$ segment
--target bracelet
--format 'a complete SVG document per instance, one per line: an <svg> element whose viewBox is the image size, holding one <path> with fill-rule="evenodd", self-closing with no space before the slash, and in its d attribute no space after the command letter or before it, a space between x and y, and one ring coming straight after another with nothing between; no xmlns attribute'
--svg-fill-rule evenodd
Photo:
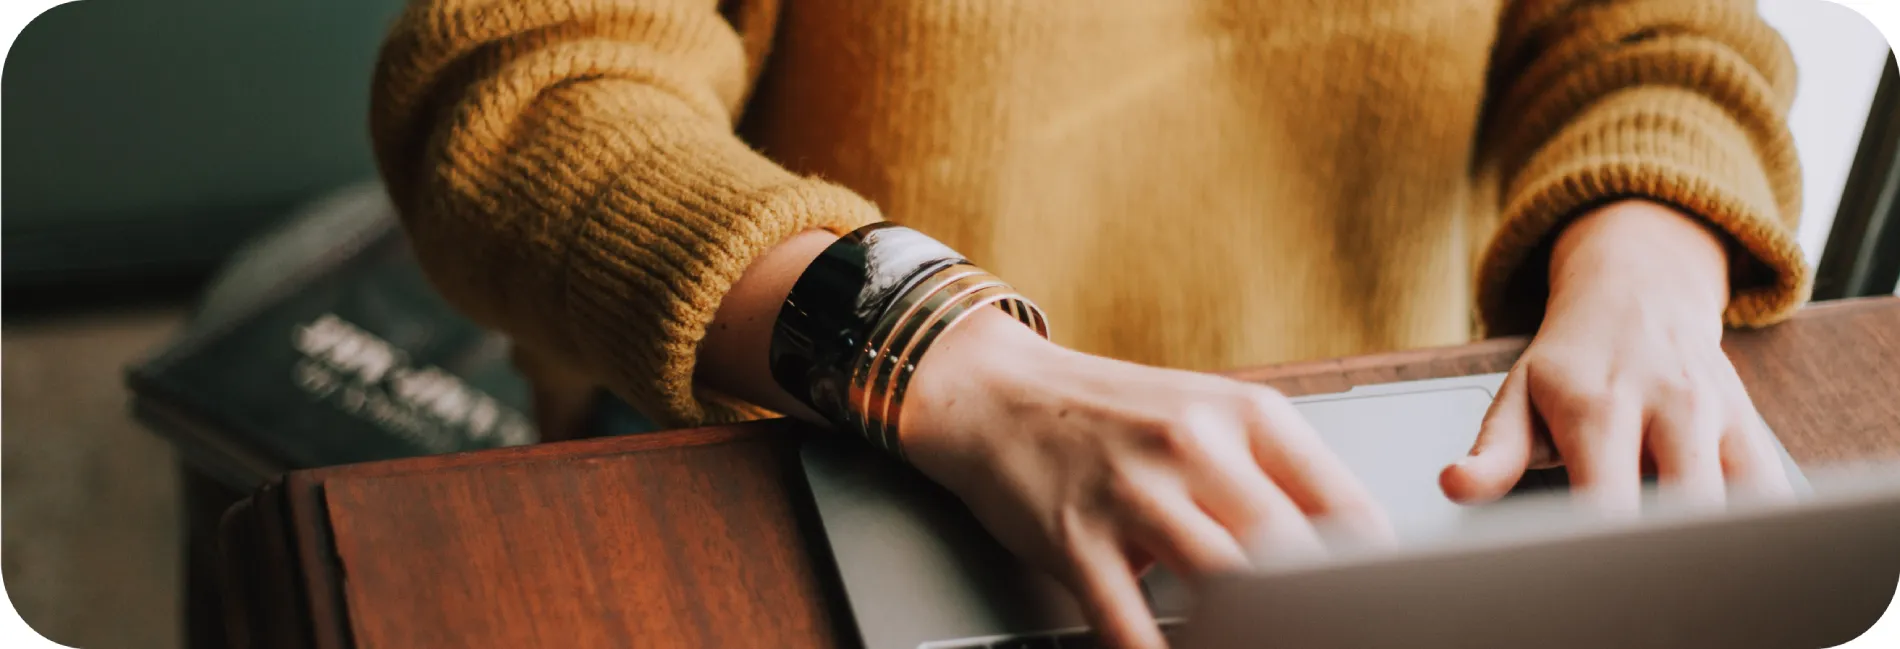
<svg viewBox="0 0 1900 649"><path fill-rule="evenodd" d="M769 368L774 380L794 398L835 424L843 424L848 386L848 369L873 324L902 292L935 270L964 261L957 253L920 233L885 221L858 228L827 247L797 279L775 322L769 353Z"/></svg>
<svg viewBox="0 0 1900 649"><path fill-rule="evenodd" d="M883 357L885 370L867 373L871 383L865 394L865 417L876 429L865 434L876 433L886 450L902 458L902 446L897 443L900 426L903 399L921 358L936 339L979 308L995 305L1047 339L1048 334L1046 320L1032 302L1019 295L995 277L985 273L980 276L963 279L945 286L943 308L925 311L925 315L915 319L918 324L899 331L913 334L902 341L893 340L892 345L901 345L901 352Z"/></svg>
<svg viewBox="0 0 1900 649"><path fill-rule="evenodd" d="M976 267L940 243L916 231L885 222L869 225L844 236L827 248L797 280L775 323L769 359L772 376L782 388L840 429L858 433L875 446L901 458L903 454L897 435L904 393L918 363L935 339L978 307L995 305L1047 338L1047 325L1041 310L998 278Z"/></svg>
<svg viewBox="0 0 1900 649"><path fill-rule="evenodd" d="M952 284L967 283L988 275L968 264L957 264L929 275L905 292L891 305L866 337L864 349L856 355L850 370L849 407L845 413L851 428L881 448L889 451L893 445L881 432L882 415L874 415L872 408L872 378L882 367L888 375L891 366L881 361L902 350L893 348L892 338L899 328L915 329L919 314L941 310L945 305L943 290ZM898 339L907 341L915 336L907 331Z"/></svg>

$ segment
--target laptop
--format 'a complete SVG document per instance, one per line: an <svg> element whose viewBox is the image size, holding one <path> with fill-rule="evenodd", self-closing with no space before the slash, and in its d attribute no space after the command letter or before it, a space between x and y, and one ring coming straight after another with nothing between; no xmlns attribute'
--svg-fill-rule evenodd
<svg viewBox="0 0 1900 649"><path fill-rule="evenodd" d="M1215 578L1199 594L1199 605L1175 646L1191 649L1391 647L1709 649L1815 649L1843 644L1866 632L1890 607L1900 575L1900 464L1880 467L1814 472L1812 492L1796 503L1742 500L1723 511L1702 511L1651 501L1650 508L1663 510L1626 521L1597 520L1557 494L1540 495L1490 508L1456 539L1386 554Z"/></svg>
<svg viewBox="0 0 1900 649"><path fill-rule="evenodd" d="M953 496L913 470L889 460L858 441L839 437L809 441L801 453L804 470L859 636L866 649L961 649L967 647L1094 647L1075 601L1055 580L1022 564L991 538ZM1438 487L1439 470L1468 452L1503 374L1360 387L1344 393L1296 398L1297 407L1388 511L1402 548L1446 548L1521 516L1503 516L1500 506L1466 507L1450 502ZM1170 639L1194 629L1221 629L1240 636L1250 603L1284 597L1273 585L1301 580L1334 583L1334 592L1347 593L1366 573L1308 570L1297 575L1259 574L1196 596L1180 579L1156 569L1141 580L1151 607ZM1377 613L1346 600L1308 601L1357 627ZM1563 489L1562 472L1533 472L1519 488L1524 500L1536 500L1534 493ZM1326 629L1309 629L1301 638L1320 638L1316 646L1376 646L1383 643L1326 643ZM1783 462L1800 493L1810 486L1783 450ZM1390 571L1388 564L1366 557L1358 570ZM1196 600L1231 604L1195 611ZM1404 573L1430 574L1423 566ZM1309 609L1313 620L1329 619Z"/></svg>

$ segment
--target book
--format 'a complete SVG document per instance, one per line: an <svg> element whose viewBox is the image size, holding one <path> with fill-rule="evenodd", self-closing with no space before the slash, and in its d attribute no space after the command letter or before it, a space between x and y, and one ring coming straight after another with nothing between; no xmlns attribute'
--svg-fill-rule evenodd
<svg viewBox="0 0 1900 649"><path fill-rule="evenodd" d="M278 474L297 469L527 444L538 440L529 412L529 388L510 363L507 340L459 314L428 284L380 184L352 186L311 204L243 248L215 276L181 335L127 372L135 416L175 444L187 464L236 489L251 490Z"/></svg>

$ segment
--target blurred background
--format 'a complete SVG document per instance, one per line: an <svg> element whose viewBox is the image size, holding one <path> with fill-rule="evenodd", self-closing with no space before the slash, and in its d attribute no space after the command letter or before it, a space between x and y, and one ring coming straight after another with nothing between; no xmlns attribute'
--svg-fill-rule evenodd
<svg viewBox="0 0 1900 649"><path fill-rule="evenodd" d="M0 83L6 118L0 125L0 156L10 162L0 180L4 251L4 392L0 508L6 594L28 623L55 642L89 648L181 646L183 493L172 447L129 417L124 369L164 343L184 321L206 279L237 246L315 198L374 176L364 122L369 74L383 30L401 6L401 0L188 0L164 2L88 0L55 7L29 26L7 55ZM1827 277L1864 277L1873 236L1900 228L1878 217L1892 212L1893 148L1891 133L1900 127L1900 109L1888 104L1883 121L1867 126L1889 57L1887 41L1857 13L1821 0L1763 0L1763 13L1791 42L1802 76L1792 121L1808 185L1800 242Z"/></svg>

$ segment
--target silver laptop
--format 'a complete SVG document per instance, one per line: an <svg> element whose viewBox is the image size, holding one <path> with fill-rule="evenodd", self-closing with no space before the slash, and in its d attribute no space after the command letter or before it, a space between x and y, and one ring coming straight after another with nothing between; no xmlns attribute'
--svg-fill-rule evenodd
<svg viewBox="0 0 1900 649"><path fill-rule="evenodd" d="M1598 519L1554 496L1537 496L1491 508L1457 538L1389 553L1216 579L1198 594L1199 605L1176 646L1190 649L1391 647L1456 648L1815 649L1840 645L1866 632L1890 606L1900 577L1900 464L1868 469L1812 472L1813 490L1797 503L1738 502L1717 513L1654 502L1641 519L1613 522Z"/></svg>
<svg viewBox="0 0 1900 649"><path fill-rule="evenodd" d="M809 443L802 453L806 473L860 638L868 649L946 649L968 647L1094 647L1072 598L1053 580L1024 566L992 540L955 498L920 475L849 439L828 439ZM1362 387L1348 392L1295 399L1298 407L1387 509L1405 549L1446 548L1497 527L1496 520L1525 520L1525 516L1501 516L1502 506L1468 508L1451 503L1438 488L1438 471L1468 452L1502 374ZM1362 572L1307 570L1296 574L1257 575L1196 598L1180 581L1158 570L1143 580L1151 606L1169 635L1218 628L1244 636L1233 624L1251 603L1281 596L1270 585L1302 579L1375 588ZM1328 610L1349 630L1364 628L1369 620L1412 618L1336 598L1308 601L1302 619L1325 620L1313 608ZM1561 474L1545 472L1530 475L1520 490L1529 493L1561 488ZM1377 646L1391 643L1329 643L1327 628L1299 636L1299 646ZM1368 565L1375 575L1391 570L1389 558L1366 558L1352 565ZM1789 472L1803 492L1808 484L1783 451ZM1216 600L1240 607L1242 612L1211 606ZM1197 598L1210 607L1195 611ZM1350 593L1352 588L1337 586L1333 592Z"/></svg>

